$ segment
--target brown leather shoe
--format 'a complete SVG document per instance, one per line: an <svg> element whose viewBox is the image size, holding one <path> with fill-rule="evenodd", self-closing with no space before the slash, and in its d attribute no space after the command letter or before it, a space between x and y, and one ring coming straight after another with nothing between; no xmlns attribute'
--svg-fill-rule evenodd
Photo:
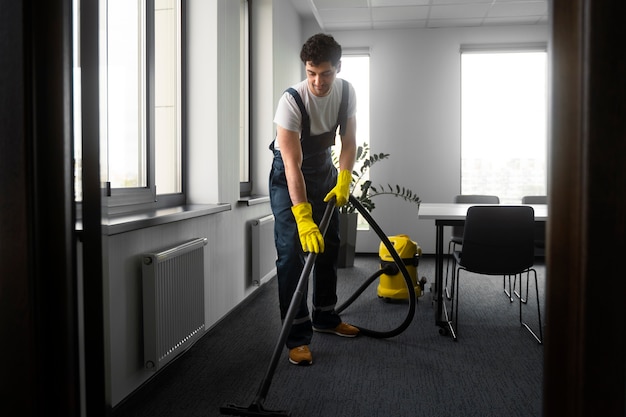
<svg viewBox="0 0 626 417"><path fill-rule="evenodd" d="M346 323L341 322L337 327L329 329L325 329L313 327L315 331L323 333L329 333L344 337L356 337L359 333L359 329L356 327Z"/></svg>
<svg viewBox="0 0 626 417"><path fill-rule="evenodd" d="M307 366L312 364L312 355L307 345L303 345L289 350L289 362L293 364L298 365Z"/></svg>

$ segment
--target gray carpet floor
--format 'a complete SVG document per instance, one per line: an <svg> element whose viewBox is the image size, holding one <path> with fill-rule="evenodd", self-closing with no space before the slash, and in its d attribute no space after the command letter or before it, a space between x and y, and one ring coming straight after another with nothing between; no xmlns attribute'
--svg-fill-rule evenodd
<svg viewBox="0 0 626 417"><path fill-rule="evenodd" d="M289 365L285 349L278 365L265 402L266 409L287 410L295 417L383 416L387 417L432 416L443 417L474 416L478 417L541 416L543 349L520 325L518 302L510 303L502 291L502 277L488 277L465 274L461 282L459 315L459 339L456 343L449 337L440 335L434 323L434 308L428 288L434 279L434 258L423 257L418 268L418 277L427 277L426 292L418 300L415 316L407 330L391 339L378 339L362 336L352 339L315 333L311 347L315 363L308 368ZM221 415L219 407L229 403L247 407L254 398L267 368L281 327L277 302L277 284L275 278L258 290L256 294L219 323L182 355L113 411L113 416L211 417ZM391 330L403 321L407 311L407 302L386 302L377 297L377 280L341 314L344 321L376 330ZM370 276L378 269L378 256L357 256L354 267L339 270L339 303L345 300ZM536 304L531 300L524 308L525 320L537 327ZM543 300L545 268L541 263L536 266L539 277L540 300Z"/></svg>

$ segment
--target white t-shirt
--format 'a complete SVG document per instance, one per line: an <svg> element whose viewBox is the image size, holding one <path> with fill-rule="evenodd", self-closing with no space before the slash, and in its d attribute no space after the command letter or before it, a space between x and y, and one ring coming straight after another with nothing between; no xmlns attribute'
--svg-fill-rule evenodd
<svg viewBox="0 0 626 417"><path fill-rule="evenodd" d="M330 91L325 97L318 97L311 93L308 88L307 80L304 80L292 87L298 92L309 115L310 121L310 134L313 136L321 134L332 130L337 122L342 96L342 79L336 78ZM285 92L279 101L273 122L287 130L301 132L302 126L302 116L296 101L290 93ZM353 87L350 83L349 92L349 99L347 111L347 118L353 117L356 113L356 95ZM275 149L281 149L277 139L274 144Z"/></svg>

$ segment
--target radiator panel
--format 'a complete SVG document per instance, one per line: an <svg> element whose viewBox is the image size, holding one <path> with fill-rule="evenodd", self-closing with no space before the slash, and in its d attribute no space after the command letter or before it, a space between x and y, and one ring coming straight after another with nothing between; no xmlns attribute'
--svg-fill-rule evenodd
<svg viewBox="0 0 626 417"><path fill-rule="evenodd" d="M144 366L146 370L157 371L189 347L202 335L205 328L204 317L204 247L207 243L207 238L198 238L158 253L147 253L142 255L143 322L144 330Z"/></svg>
<svg viewBox="0 0 626 417"><path fill-rule="evenodd" d="M253 285L260 285L276 275L276 261L277 257L274 239L274 215L269 215L262 218L251 221L251 277Z"/></svg>

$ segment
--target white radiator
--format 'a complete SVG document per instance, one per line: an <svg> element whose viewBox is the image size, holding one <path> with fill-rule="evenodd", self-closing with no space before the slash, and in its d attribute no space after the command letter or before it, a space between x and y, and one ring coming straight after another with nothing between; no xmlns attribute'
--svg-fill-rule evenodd
<svg viewBox="0 0 626 417"><path fill-rule="evenodd" d="M275 263L277 258L274 239L274 215L270 215L251 221L251 276L253 285L260 285L276 275L276 267Z"/></svg>
<svg viewBox="0 0 626 417"><path fill-rule="evenodd" d="M159 253L147 253L142 255L143 326L144 330L144 366L146 370L157 371L190 346L202 335L205 327L204 318L204 247L207 243L207 238L197 238Z"/></svg>

